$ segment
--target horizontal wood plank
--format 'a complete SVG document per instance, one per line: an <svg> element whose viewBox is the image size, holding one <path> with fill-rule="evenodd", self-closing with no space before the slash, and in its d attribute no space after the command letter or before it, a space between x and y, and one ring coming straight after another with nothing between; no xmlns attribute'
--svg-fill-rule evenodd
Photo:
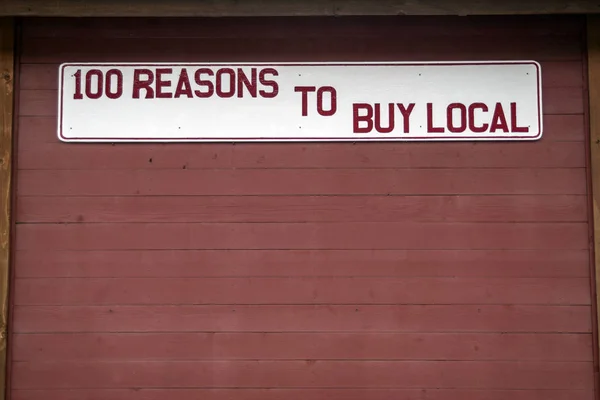
<svg viewBox="0 0 600 400"><path fill-rule="evenodd" d="M547 87L579 87L581 82L583 86L583 66L572 60L571 62L544 62L542 65L542 84Z"/></svg>
<svg viewBox="0 0 600 400"><path fill-rule="evenodd" d="M586 306L482 305L365 305L360 306L340 305L291 305L269 306L264 305L210 306L147 306L15 306L13 328L15 333L86 332L214 332L218 331L237 332L441 332L504 332L591 333L591 308Z"/></svg>
<svg viewBox="0 0 600 400"><path fill-rule="evenodd" d="M554 37L540 36L521 37L519 41L509 37L497 38L491 47L489 36L465 36L430 40L426 37L409 40L375 40L371 37L355 35L345 37L267 38L240 37L232 38L182 38L175 40L168 38L157 38L150 40L143 38L106 38L98 37L82 38L76 42L68 39L42 38L30 38L22 44L21 62L27 64L45 63L54 64L75 60L79 62L96 62L106 59L105 49L110 49L110 61L118 62L214 62L261 61L265 62L306 61L393 61L490 60L532 59L542 61L581 61L584 52L580 34Z"/></svg>
<svg viewBox="0 0 600 400"><path fill-rule="evenodd" d="M466 362L444 361L327 361L303 360L299 361L235 361L205 362L201 361L119 362L15 362L13 366L13 388L18 389L69 388L178 387L212 387L216 388L235 387L283 387L296 388L300 386L317 388L330 387L383 387L418 388L434 387L441 388L546 389L593 389L593 373L589 363L559 362L502 362L476 361Z"/></svg>
<svg viewBox="0 0 600 400"><path fill-rule="evenodd" d="M331 278L188 278L108 278L16 279L14 305L117 305L246 304L523 304L556 305L590 305L589 279L583 278L561 279L493 278Z"/></svg>
<svg viewBox="0 0 600 400"><path fill-rule="evenodd" d="M583 142L567 142L558 144L545 136L541 141L517 143L490 142L476 143L470 142L446 143L442 146L433 146L429 143L322 143L248 143L233 145L229 143L216 143L205 145L175 143L165 144L109 144L51 143L38 143L24 146L18 151L19 169L178 169L184 165L189 169L240 168L457 168L585 168L585 148Z"/></svg>
<svg viewBox="0 0 600 400"><path fill-rule="evenodd" d="M600 12L600 7L597 3L587 0L547 0L543 3L534 0L522 1L509 0L500 3L492 1L469 1L461 0L449 1L432 0L415 3L393 0L385 0L374 3L370 1L311 0L297 1L246 1L242 3L231 0L225 0L221 2L177 0L167 4L154 0L148 0L132 2L108 1L103 2L66 0L59 3L51 3L41 0L6 0L0 9L0 15L39 16L146 16L208 16L212 17L239 16L282 16L341 15L483 15L539 14L590 13Z"/></svg>
<svg viewBox="0 0 600 400"><path fill-rule="evenodd" d="M295 197L281 196L268 197L256 196L189 196L177 197L165 196L143 197L19 197L17 204L16 223L102 222L259 222L389 222L414 221L437 222L587 222L587 196L543 196L523 195L519 196L302 196Z"/></svg>
<svg viewBox="0 0 600 400"><path fill-rule="evenodd" d="M584 94L580 89L569 87L560 87L558 88L546 88L542 94L542 105L544 114L579 114L585 111L585 99Z"/></svg>
<svg viewBox="0 0 600 400"><path fill-rule="evenodd" d="M586 223L401 223L171 223L57 224L22 224L17 226L16 250L89 250L174 249L405 249L588 249L588 227Z"/></svg>
<svg viewBox="0 0 600 400"><path fill-rule="evenodd" d="M197 389L183 389L179 388L163 389L141 389L136 387L124 389L87 389L45 390L12 390L12 400L159 400L176 398L180 400L279 400L283 398L287 400L305 400L309 398L313 400L390 400L416 400L425 393L428 400L589 400L594 398L593 389L536 390L458 389L439 389L435 388L419 389L303 389Z"/></svg>
<svg viewBox="0 0 600 400"><path fill-rule="evenodd" d="M237 359L256 360L314 359L327 360L463 360L584 361L591 362L593 356L591 335L583 334L504 334L444 333L432 334L410 333L201 333L112 333L74 334L16 334L13 338L13 360L31 362L69 360L93 361L180 360L233 360Z"/></svg>
<svg viewBox="0 0 600 400"><path fill-rule="evenodd" d="M158 277L162 278L203 277L328 277L440 277L569 278L590 278L589 250L559 250L555 249L533 250L428 250L421 251L383 250L208 250L201 251L189 250L76 251L60 251L53 249L41 251L34 250L15 251L17 266L15 273L17 278L104 277Z"/></svg>
<svg viewBox="0 0 600 400"><path fill-rule="evenodd" d="M20 196L100 196L129 195L151 196L164 195L174 196L183 195L411 195L455 195L484 194L488 195L529 194L558 194L581 195L587 192L586 176L584 169L419 169L338 169L334 170L312 169L299 170L295 169L267 170L263 169L243 170L189 170L182 168L178 170L31 170L20 171L16 186Z"/></svg>
<svg viewBox="0 0 600 400"><path fill-rule="evenodd" d="M582 114L584 111L584 99L581 88L573 87L556 87L552 88L547 88L542 92L543 114L550 115L558 114L563 115ZM21 116L56 116L58 111L58 90L21 90L19 98L19 112Z"/></svg>
<svg viewBox="0 0 600 400"><path fill-rule="evenodd" d="M581 88L583 85L583 64L579 61L548 61L546 62L541 62L542 78L542 83L544 88L563 87L576 87ZM59 64L22 64L20 71L20 90L56 90L58 87ZM99 31L86 30L83 32L92 32L93 35L97 36ZM179 30L173 30L174 33Z"/></svg>
<svg viewBox="0 0 600 400"><path fill-rule="evenodd" d="M516 16L464 16L460 17L438 16L423 16L407 18L403 16L346 16L342 18L320 17L280 17L276 18L262 17L249 18L242 21L238 18L146 18L140 19L126 17L109 19L92 17L84 19L68 18L39 18L32 22L26 21L21 33L25 39L40 37L67 38L97 37L108 38L174 38L226 38L249 37L269 38L280 37L337 37L342 38L354 35L381 38L393 35L432 36L439 37L445 35L483 35L504 37L512 36L516 37L574 35L582 33L584 28L583 20L578 16Z"/></svg>

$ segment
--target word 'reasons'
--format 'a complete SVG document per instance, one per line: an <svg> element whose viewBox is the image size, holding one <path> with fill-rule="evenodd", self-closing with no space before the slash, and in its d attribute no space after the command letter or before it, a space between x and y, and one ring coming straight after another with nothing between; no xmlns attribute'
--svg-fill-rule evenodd
<svg viewBox="0 0 600 400"><path fill-rule="evenodd" d="M134 70L133 98L172 98L189 97L208 98L214 96L225 98L250 96L255 97L272 98L278 95L279 88L277 82L271 78L279 73L273 68L251 68L249 75L241 68L221 68L214 70L210 68L199 68L188 71L185 67L180 71L178 76L172 79L173 70L169 68L158 68L154 70L148 69L138 69Z"/></svg>

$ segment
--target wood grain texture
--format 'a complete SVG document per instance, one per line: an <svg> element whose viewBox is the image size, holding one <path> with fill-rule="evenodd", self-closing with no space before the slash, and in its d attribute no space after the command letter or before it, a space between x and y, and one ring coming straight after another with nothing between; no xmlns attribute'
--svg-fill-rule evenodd
<svg viewBox="0 0 600 400"><path fill-rule="evenodd" d="M190 305L168 306L137 306L15 306L14 333L128 332L344 332L490 332L591 333L591 308L586 306L490 305L276 305L194 306Z"/></svg>
<svg viewBox="0 0 600 400"><path fill-rule="evenodd" d="M7 361L7 343L9 314L9 285L11 252L12 210L11 204L12 196L13 133L14 81L14 22L12 18L0 18L0 399L4 400L6 389Z"/></svg>
<svg viewBox="0 0 600 400"><path fill-rule="evenodd" d="M17 227L16 250L116 250L147 249L352 249L483 249L588 249L587 223L408 223L354 223L340 222L336 223L145 223L83 224L22 224Z"/></svg>
<svg viewBox="0 0 600 400"><path fill-rule="evenodd" d="M159 277L166 278L189 277L409 277L457 277L568 278L590 278L589 265L590 259L588 250L559 250L555 249L533 250L374 250L289 250L173 250L65 251L52 249L41 252L35 250L15 252L18 267L15 271L17 278L52 278L71 277L90 278L94 277L113 278Z"/></svg>
<svg viewBox="0 0 600 400"><path fill-rule="evenodd" d="M454 0L450 1L434 0L411 2L396 0L386 0L374 2L366 0L343 1L339 0L295 0L291 1L275 0L261 1L255 0L240 2L232 0L221 1L217 3L205 0L200 1L178 0L166 4L156 0L133 0L125 1L105 0L101 2L93 1L79 1L69 0L58 3L51 3L41 0L6 0L0 8L0 15L37 16L189 16L280 16L341 15L446 15L535 14L596 13L600 12L600 7L596 2L588 0L547 0L543 4L533 0L523 1L509 0L500 3L493 1Z"/></svg>
<svg viewBox="0 0 600 400"><path fill-rule="evenodd" d="M356 388L350 389L223 389L141 389L136 387L124 389L90 389L42 390L16 390L12 392L12 400L158 400L176 398L180 400L279 400L283 398L290 400L305 400L309 398L313 400L390 400L413 400L417 399L438 400L588 400L593 398L594 394L592 389L538 390L505 390L491 389L487 390L473 389L365 389Z"/></svg>
<svg viewBox="0 0 600 400"><path fill-rule="evenodd" d="M319 359L326 360L418 360L563 361L591 361L593 356L591 336L583 334L537 334L523 333L517 334L495 333L484 334L476 333L101 333L87 334L75 333L68 335L54 333L50 334L15 334L13 360L33 362L71 360L89 361L168 360L267 360Z"/></svg>
<svg viewBox="0 0 600 400"><path fill-rule="evenodd" d="M559 147L553 139L559 139L558 135L548 137L551 133L544 133L543 141L523 143L515 147L513 143L496 142L492 143L448 143L443 146L432 146L428 143L350 143L346 144L296 143L277 144L273 143L247 144L240 146L216 143L197 147L178 143L162 144L95 144L91 146L79 143L43 143L39 141L35 144L24 146L19 150L19 168L23 170L140 169L181 169L184 164L187 169L215 169L328 168L454 168L585 168L585 147L583 142L563 142Z"/></svg>
<svg viewBox="0 0 600 400"><path fill-rule="evenodd" d="M559 222L588 222L587 197L582 195L541 196L521 195L517 196L271 196L194 196L174 197L170 196L136 197L20 197L17 206L18 213L15 218L17 223L63 223L176 222L332 222L340 221L353 222Z"/></svg>
<svg viewBox="0 0 600 400"><path fill-rule="evenodd" d="M590 305L589 278L562 279L500 278L371 278L339 277L299 278L189 278L100 278L18 279L15 283L15 305L55 305L59 306L88 305L123 305L244 304L447 304L496 304L519 305L527 304L550 305Z"/></svg>
<svg viewBox="0 0 600 400"><path fill-rule="evenodd" d="M149 388L179 387L248 388L284 387L295 388L300 386L313 388L336 387L374 388L381 387L412 388L434 387L441 388L552 389L593 389L593 374L587 363L567 362L548 362L432 361L324 361L303 360L299 361L222 361L108 362L63 361L59 362L14 362L14 389L103 388L144 387Z"/></svg>
<svg viewBox="0 0 600 400"><path fill-rule="evenodd" d="M151 196L161 195L178 196L203 195L407 195L520 195L530 194L551 195L583 195L587 190L584 168L559 169L555 168L531 169L383 169L235 169L189 170L183 162L182 168L163 170L20 170L17 188L21 196Z"/></svg>

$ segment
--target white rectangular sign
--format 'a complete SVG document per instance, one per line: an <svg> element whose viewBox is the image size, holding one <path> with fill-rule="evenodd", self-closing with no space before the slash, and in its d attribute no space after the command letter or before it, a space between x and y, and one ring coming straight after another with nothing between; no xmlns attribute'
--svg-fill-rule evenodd
<svg viewBox="0 0 600 400"><path fill-rule="evenodd" d="M178 63L141 64L125 63L69 63L61 65L59 72L59 103L58 136L63 141L101 142L134 141L319 141L430 140L536 140L542 136L541 72L539 64L533 61L508 61L504 62L356 63L234 63L224 64Z"/></svg>

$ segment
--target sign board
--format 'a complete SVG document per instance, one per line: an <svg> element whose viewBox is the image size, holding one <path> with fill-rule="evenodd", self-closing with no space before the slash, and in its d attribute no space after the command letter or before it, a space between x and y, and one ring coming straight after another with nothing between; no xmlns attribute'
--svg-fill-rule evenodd
<svg viewBox="0 0 600 400"><path fill-rule="evenodd" d="M59 66L59 117L58 136L63 141L95 142L142 141L291 141L464 140L537 140L542 134L541 68L535 61L508 61L504 62L435 62L411 63L389 62L365 63L174 63L69 63Z"/></svg>

